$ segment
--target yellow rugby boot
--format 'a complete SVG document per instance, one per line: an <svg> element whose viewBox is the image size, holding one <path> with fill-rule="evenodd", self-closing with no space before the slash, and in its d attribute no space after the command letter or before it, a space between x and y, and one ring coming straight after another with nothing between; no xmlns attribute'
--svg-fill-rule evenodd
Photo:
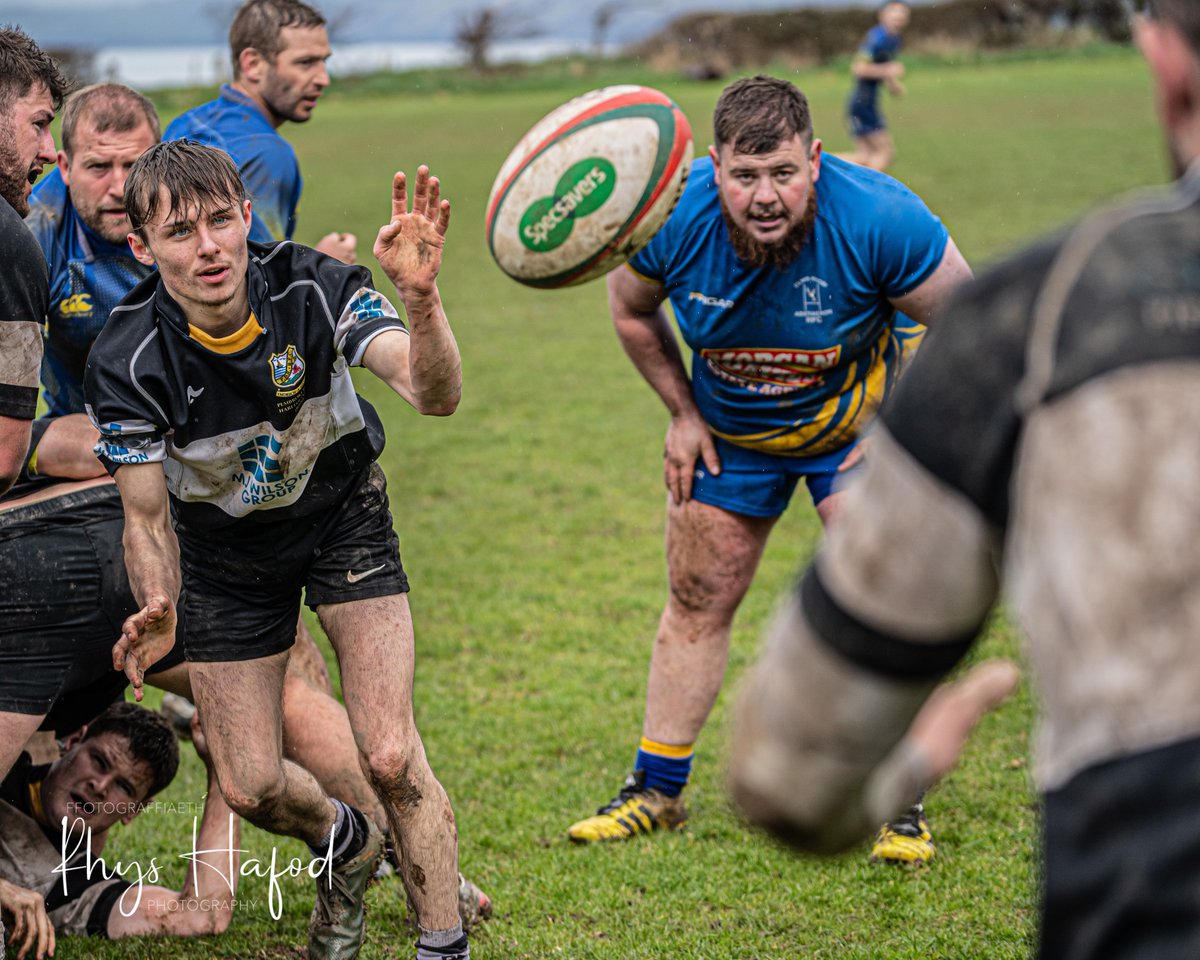
<svg viewBox="0 0 1200 960"><path fill-rule="evenodd" d="M573 824L568 830L568 836L573 842L582 843L623 840L661 828L665 830L679 830L687 824L687 813L682 796L669 797L657 790L644 788L645 772L637 769L629 776L619 794L593 816Z"/></svg>
<svg viewBox="0 0 1200 960"><path fill-rule="evenodd" d="M924 813L923 805L917 804L901 817L881 827L874 841L871 852L871 861L895 864L927 864L935 856L936 848L932 840L929 825Z"/></svg>

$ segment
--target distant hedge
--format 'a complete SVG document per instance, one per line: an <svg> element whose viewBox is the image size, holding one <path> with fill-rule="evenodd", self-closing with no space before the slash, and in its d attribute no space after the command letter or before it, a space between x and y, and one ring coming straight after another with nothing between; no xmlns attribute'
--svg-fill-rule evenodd
<svg viewBox="0 0 1200 960"><path fill-rule="evenodd" d="M671 21L660 33L639 44L631 51L666 68L679 68L691 73L718 75L734 70L764 66L775 61L802 65L821 64L853 52L876 19L876 6L855 8L829 9L796 8L743 14L715 13L688 14ZM941 52L957 49L993 49L1058 44L1083 30L1101 38L1122 42L1129 40L1128 14L1123 0L950 0L917 7L905 38L905 50Z"/></svg>

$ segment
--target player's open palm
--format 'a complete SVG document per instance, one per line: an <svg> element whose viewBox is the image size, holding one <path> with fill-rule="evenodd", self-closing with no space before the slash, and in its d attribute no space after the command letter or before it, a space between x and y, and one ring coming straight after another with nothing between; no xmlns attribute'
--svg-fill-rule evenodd
<svg viewBox="0 0 1200 960"><path fill-rule="evenodd" d="M433 291L440 268L450 213L449 201L441 198L438 178L430 176L428 167L423 165L418 168L413 194L412 210L408 211L407 181L404 172L396 172L393 182L391 221L380 229L374 247L374 254L402 297L427 295Z"/></svg>
<svg viewBox="0 0 1200 960"><path fill-rule="evenodd" d="M143 679L146 671L170 652L175 642L176 616L174 605L164 596L151 597L145 606L124 621L121 635L113 646L113 666L115 670L123 671L133 686L136 700L140 702L143 695Z"/></svg>

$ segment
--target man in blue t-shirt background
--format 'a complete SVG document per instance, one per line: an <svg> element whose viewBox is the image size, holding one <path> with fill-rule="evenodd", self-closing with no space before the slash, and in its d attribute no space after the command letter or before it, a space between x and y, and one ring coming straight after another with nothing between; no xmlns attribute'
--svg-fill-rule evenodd
<svg viewBox="0 0 1200 960"><path fill-rule="evenodd" d="M325 64L331 53L324 16L300 0L248 0L236 12L229 35L234 80L221 87L218 98L187 111L168 124L164 140L187 138L222 149L234 159L253 203L253 219L249 239L261 243L294 238L296 213L302 190L302 178L294 149L277 131L284 122L307 123L330 80ZM336 232L323 236L313 247L348 264L356 262L356 238L352 233Z"/></svg>
<svg viewBox="0 0 1200 960"><path fill-rule="evenodd" d="M823 154L804 95L788 81L762 76L738 80L722 93L714 113L714 148L694 165L676 211L647 247L608 277L610 308L623 348L671 413L664 449L669 593L653 650L642 735L631 778L613 801L567 831L577 843L623 839L658 828L679 828L687 820L681 793L689 778L694 744L722 687L734 615L749 586L772 528L802 478L823 523L835 520L842 496L833 481L863 455L860 439L930 318L971 271L940 221L913 192L888 176ZM926 861L934 849L918 796L907 819L883 827L872 854L881 861ZM690 376L662 306L668 299L692 356Z"/></svg>
<svg viewBox="0 0 1200 960"><path fill-rule="evenodd" d="M894 160L895 152L894 143L878 105L880 84L884 84L894 96L902 96L905 90L902 80L905 66L896 60L902 45L902 34L912 18L909 4L900 0L889 0L878 11L878 24L867 33L851 64L851 70L856 82L847 105L847 118L850 131L855 141L855 151L844 158L880 171L885 170Z"/></svg>

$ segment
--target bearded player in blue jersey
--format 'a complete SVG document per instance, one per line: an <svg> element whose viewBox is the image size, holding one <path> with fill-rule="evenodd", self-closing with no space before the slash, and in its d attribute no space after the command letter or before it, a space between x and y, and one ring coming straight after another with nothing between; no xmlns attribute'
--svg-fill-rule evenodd
<svg viewBox="0 0 1200 960"><path fill-rule="evenodd" d="M770 531L802 479L824 524L834 521L842 495L833 481L862 455L861 437L923 332L921 326L971 272L943 225L911 191L885 175L822 154L804 95L789 82L762 76L737 81L723 92L714 111L715 147L695 164L679 206L648 247L608 277L611 313L625 351L671 413L664 454L668 492L667 559L670 590L651 659L643 732L633 774L613 801L568 831L575 842L615 840L687 822L681 793L689 778L694 745L723 683L732 619L753 577ZM908 817L882 828L872 855L884 861L927 861L935 852L918 796ZM669 299L693 360L690 379L662 306Z"/></svg>
<svg viewBox="0 0 1200 960"><path fill-rule="evenodd" d="M225 150L235 161L255 208L249 240L263 242L293 238L302 186L301 173L294 149L277 131L284 122L307 123L330 80L325 64L331 53L324 16L300 0L247 0L236 13L229 34L233 73L232 83L222 86L218 98L182 114L168 126L164 139L188 138ZM356 238L350 233L329 233L315 244L315 249L348 263L356 262Z"/></svg>

